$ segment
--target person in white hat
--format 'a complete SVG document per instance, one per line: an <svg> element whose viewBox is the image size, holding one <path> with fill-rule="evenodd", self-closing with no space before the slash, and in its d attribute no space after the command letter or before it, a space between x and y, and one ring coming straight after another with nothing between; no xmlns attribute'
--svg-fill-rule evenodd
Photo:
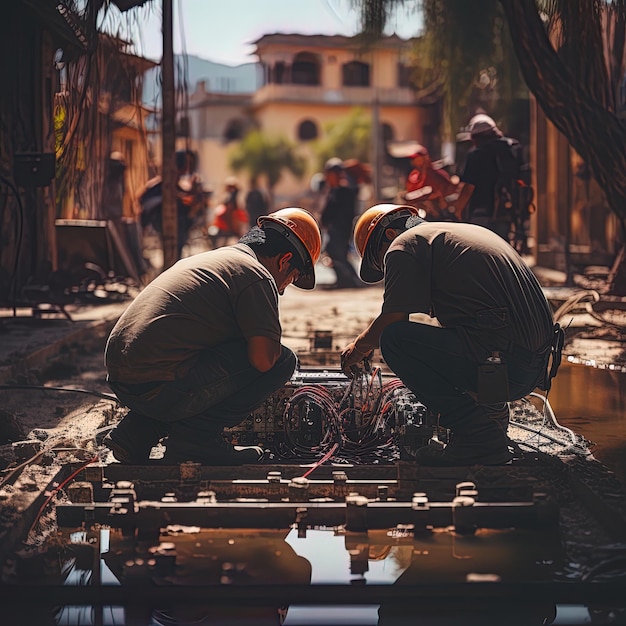
<svg viewBox="0 0 626 626"><path fill-rule="evenodd" d="M492 230L508 241L512 223L514 219L513 210L512 186L520 176L521 160L521 146L517 140L505 136L494 120L488 114L478 113L470 119L467 130L474 145L468 154L461 180L475 186L468 207L468 221L484 226Z"/></svg>

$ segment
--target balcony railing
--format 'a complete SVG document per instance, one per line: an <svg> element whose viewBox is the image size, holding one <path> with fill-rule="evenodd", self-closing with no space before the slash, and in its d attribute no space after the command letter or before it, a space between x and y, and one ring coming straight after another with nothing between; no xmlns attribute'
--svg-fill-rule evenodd
<svg viewBox="0 0 626 626"><path fill-rule="evenodd" d="M343 87L336 89L331 89L327 87L296 84L268 84L257 90L252 98L255 105L278 101L289 102L295 102L315 104L343 104L352 106L361 105L370 105L377 99L379 105L411 105L417 102L414 92L409 88L404 87L390 88L364 87Z"/></svg>

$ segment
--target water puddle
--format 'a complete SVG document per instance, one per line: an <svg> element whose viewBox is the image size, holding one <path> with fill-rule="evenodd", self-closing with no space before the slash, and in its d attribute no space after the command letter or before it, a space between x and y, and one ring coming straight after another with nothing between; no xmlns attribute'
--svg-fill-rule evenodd
<svg viewBox="0 0 626 626"><path fill-rule="evenodd" d="M103 529L96 533L72 532L66 538L69 544L82 546L91 545L96 558L73 558L63 563L60 573L64 585L119 585L140 584L143 578L155 581L155 607L136 622L137 616L122 607L90 607L68 606L60 608L55 616L55 625L112 624L144 624L148 626L194 624L247 625L274 624L278 614L284 626L323 624L371 624L399 626L414 610L388 604L320 606L304 604L270 607L223 607L158 603L158 586L206 585L209 595L213 586L242 586L242 598L247 585L375 585L403 585L409 592L413 585L482 581L510 583L547 580L552 577L560 557L558 545L554 538L534 531L480 530L475 534L462 537L446 528L420 538L380 530L364 535L349 535L329 529L308 530L305 538L295 528L286 532L249 530L209 530L193 527L179 527L162 534L159 548L141 556L141 546L118 531ZM451 607L420 608L425 624L465 623L463 610L453 603ZM499 615L503 619L525 612L533 616L546 607L534 607L530 601L527 606L505 607ZM442 615L455 622L439 621ZM176 567L168 556L175 555Z"/></svg>
<svg viewBox="0 0 626 626"><path fill-rule="evenodd" d="M626 372L616 369L595 367L588 365L563 361L549 395L549 400L559 422L592 442L591 449L595 457L616 473L622 483L626 486Z"/></svg>

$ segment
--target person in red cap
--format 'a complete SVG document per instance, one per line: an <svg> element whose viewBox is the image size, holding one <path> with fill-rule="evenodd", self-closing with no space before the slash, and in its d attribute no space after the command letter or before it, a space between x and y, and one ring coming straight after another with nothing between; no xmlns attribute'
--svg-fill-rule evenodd
<svg viewBox="0 0 626 626"><path fill-rule="evenodd" d="M413 167L406 180L406 189L404 197L408 203L420 203L430 218L437 221L458 221L471 193L471 186L463 191L463 185L459 186L458 180L454 182L445 170L434 168L428 150L420 144L415 144L409 156Z"/></svg>

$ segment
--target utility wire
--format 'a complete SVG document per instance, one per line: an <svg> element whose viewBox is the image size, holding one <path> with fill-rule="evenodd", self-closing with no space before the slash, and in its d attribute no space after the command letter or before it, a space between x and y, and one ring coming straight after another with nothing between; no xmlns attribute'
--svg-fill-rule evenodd
<svg viewBox="0 0 626 626"><path fill-rule="evenodd" d="M116 402L121 404L117 397L113 393L99 392L87 389L37 385L15 384L11 384L9 385L0 385L0 390L11 390L20 389L27 390L50 391L68 392L81 393Z"/></svg>

